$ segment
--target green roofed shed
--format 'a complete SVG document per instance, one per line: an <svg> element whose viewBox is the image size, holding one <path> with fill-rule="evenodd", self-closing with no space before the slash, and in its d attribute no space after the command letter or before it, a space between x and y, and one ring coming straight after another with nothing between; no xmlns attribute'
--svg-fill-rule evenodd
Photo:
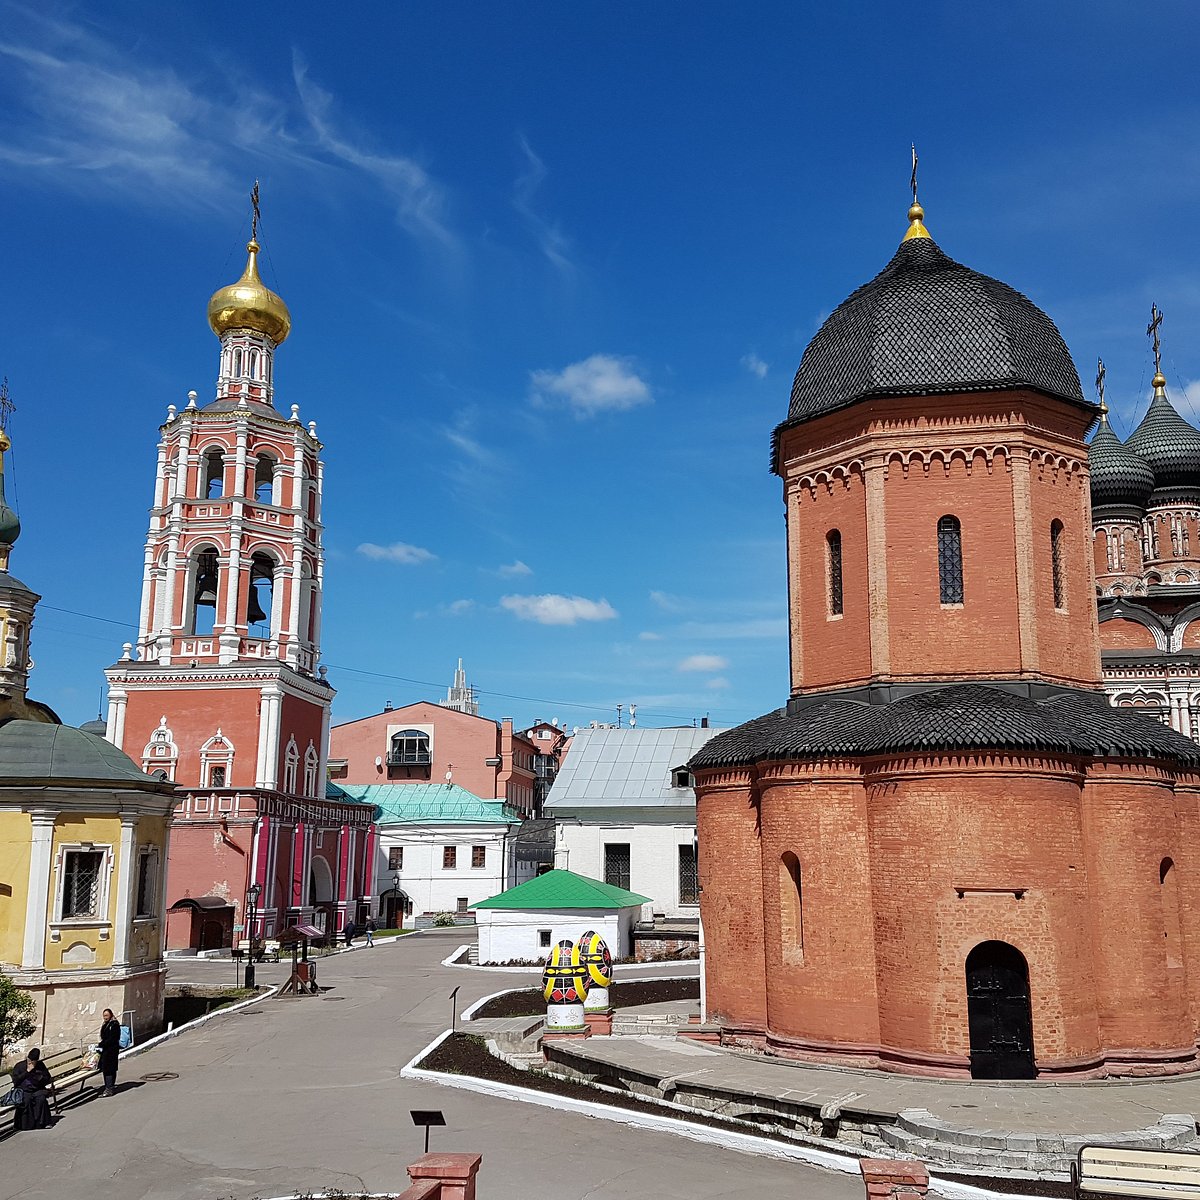
<svg viewBox="0 0 1200 1200"><path fill-rule="evenodd" d="M649 898L563 869L556 869L545 873L495 896L470 906L475 909L551 910L568 909L617 910L649 903Z"/></svg>

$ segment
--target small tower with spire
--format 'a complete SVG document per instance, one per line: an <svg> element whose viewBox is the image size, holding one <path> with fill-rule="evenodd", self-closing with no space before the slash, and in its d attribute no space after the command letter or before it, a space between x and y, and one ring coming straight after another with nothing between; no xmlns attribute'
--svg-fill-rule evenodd
<svg viewBox="0 0 1200 1200"><path fill-rule="evenodd" d="M439 703L441 707L475 716L479 716L479 708L474 689L467 682L462 658L460 656L454 675L453 683L448 690L446 699Z"/></svg>

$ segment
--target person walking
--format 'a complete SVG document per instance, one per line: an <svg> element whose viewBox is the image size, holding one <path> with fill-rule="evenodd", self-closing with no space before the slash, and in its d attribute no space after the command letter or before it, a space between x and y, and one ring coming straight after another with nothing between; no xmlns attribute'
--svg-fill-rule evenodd
<svg viewBox="0 0 1200 1200"><path fill-rule="evenodd" d="M344 936L345 946L347 949L352 948L353 942L353 938L355 934L355 924L351 921L347 921L344 930Z"/></svg>
<svg viewBox="0 0 1200 1200"><path fill-rule="evenodd" d="M121 1028L111 1009L106 1008L103 1013L103 1020L100 1030L100 1071L104 1080L103 1096L110 1097L114 1095L121 1035Z"/></svg>
<svg viewBox="0 0 1200 1200"><path fill-rule="evenodd" d="M369 948L374 946L374 934L377 928L373 917L368 916L365 926L366 944Z"/></svg>

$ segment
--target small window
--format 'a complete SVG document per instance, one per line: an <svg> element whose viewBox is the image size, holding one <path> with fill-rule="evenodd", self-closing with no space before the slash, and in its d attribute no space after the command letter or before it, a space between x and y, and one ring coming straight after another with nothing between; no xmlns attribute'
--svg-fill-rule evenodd
<svg viewBox="0 0 1200 1200"><path fill-rule="evenodd" d="M484 868L486 864L486 847L482 845L473 845L472 850L471 866L474 869Z"/></svg>
<svg viewBox="0 0 1200 1200"><path fill-rule="evenodd" d="M63 872L62 913L63 919L98 917L100 875L104 857L102 851L69 851L64 854Z"/></svg>
<svg viewBox="0 0 1200 1200"><path fill-rule="evenodd" d="M631 857L629 844L619 844L607 843L604 848L604 859L605 881L609 885L619 887L626 890L630 889L630 867Z"/></svg>
<svg viewBox="0 0 1200 1200"><path fill-rule="evenodd" d="M222 788L226 787L227 769L224 765L216 765L210 768L210 777L209 786L213 788Z"/></svg>
<svg viewBox="0 0 1200 1200"><path fill-rule="evenodd" d="M804 950L803 891L801 865L797 856L789 851L781 856L779 872L780 896L781 952L784 963L795 965L804 964Z"/></svg>
<svg viewBox="0 0 1200 1200"><path fill-rule="evenodd" d="M694 778L688 767L673 768L672 775L672 786L679 788L688 788L694 786Z"/></svg>
<svg viewBox="0 0 1200 1200"><path fill-rule="evenodd" d="M1062 521L1056 520L1051 523L1050 534L1054 604L1057 611L1066 609L1064 550L1064 527Z"/></svg>
<svg viewBox="0 0 1200 1200"><path fill-rule="evenodd" d="M141 917L153 916L156 908L157 854L154 850L144 850L139 854L138 863L136 916Z"/></svg>
<svg viewBox="0 0 1200 1200"><path fill-rule="evenodd" d="M832 529L827 535L828 602L830 616L841 616L844 610L842 562L842 541L840 531Z"/></svg>
<svg viewBox="0 0 1200 1200"><path fill-rule="evenodd" d="M403 847L399 846L389 847L388 856L388 871L397 871L403 869Z"/></svg>
<svg viewBox="0 0 1200 1200"><path fill-rule="evenodd" d="M468 912L469 897L457 897L457 908L456 910L460 915Z"/></svg>
<svg viewBox="0 0 1200 1200"><path fill-rule="evenodd" d="M539 943L539 947L543 949L549 949L552 944L552 931L548 929L542 929L538 931Z"/></svg>
<svg viewBox="0 0 1200 1200"><path fill-rule="evenodd" d="M695 844L681 843L678 847L679 902L683 905L695 905L699 903L699 890Z"/></svg>
<svg viewBox="0 0 1200 1200"><path fill-rule="evenodd" d="M202 461L204 474L202 497L208 499L222 498L224 490L224 459L220 450L215 449L206 453Z"/></svg>
<svg viewBox="0 0 1200 1200"><path fill-rule="evenodd" d="M457 855L457 846L450 845L443 848L443 869L453 869L456 867Z"/></svg>
<svg viewBox="0 0 1200 1200"><path fill-rule="evenodd" d="M938 564L940 599L942 604L964 604L964 586L961 527L959 520L953 516L947 515L939 519L937 526Z"/></svg>

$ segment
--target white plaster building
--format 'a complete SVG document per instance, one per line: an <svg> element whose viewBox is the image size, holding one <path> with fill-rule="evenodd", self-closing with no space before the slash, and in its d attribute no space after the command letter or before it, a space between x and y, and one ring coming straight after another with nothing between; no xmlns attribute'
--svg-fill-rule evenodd
<svg viewBox="0 0 1200 1200"><path fill-rule="evenodd" d="M555 865L648 896L653 914L672 918L696 918L700 915L695 850L696 809L688 761L719 729L687 728L581 729L572 741L546 802L545 813L558 822Z"/></svg>

